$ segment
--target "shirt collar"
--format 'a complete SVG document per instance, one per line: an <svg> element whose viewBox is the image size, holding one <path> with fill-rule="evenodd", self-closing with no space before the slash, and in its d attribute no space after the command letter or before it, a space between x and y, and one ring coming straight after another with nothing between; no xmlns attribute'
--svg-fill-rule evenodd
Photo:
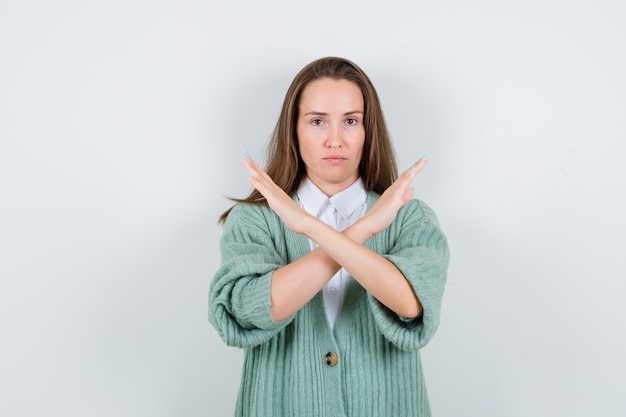
<svg viewBox="0 0 626 417"><path fill-rule="evenodd" d="M342 217L347 218L359 207L365 203L367 196L362 179L360 177L350 186L329 198L309 179L305 178L296 192L297 196L300 201L303 208L309 213L318 217L325 204L329 201L335 207Z"/></svg>

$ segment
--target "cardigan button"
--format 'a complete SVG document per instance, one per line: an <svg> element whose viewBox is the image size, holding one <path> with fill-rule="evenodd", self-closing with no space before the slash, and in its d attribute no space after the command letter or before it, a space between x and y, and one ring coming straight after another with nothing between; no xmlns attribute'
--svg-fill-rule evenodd
<svg viewBox="0 0 626 417"><path fill-rule="evenodd" d="M337 365L338 361L338 355L334 352L328 352L325 356L325 360L327 365L332 366L330 367Z"/></svg>

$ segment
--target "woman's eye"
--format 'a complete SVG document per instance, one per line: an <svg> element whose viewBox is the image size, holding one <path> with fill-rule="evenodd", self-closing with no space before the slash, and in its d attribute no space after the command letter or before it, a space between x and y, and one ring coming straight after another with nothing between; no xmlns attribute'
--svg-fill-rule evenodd
<svg viewBox="0 0 626 417"><path fill-rule="evenodd" d="M323 122L321 119L313 119L311 123L315 126L321 126Z"/></svg>
<svg viewBox="0 0 626 417"><path fill-rule="evenodd" d="M357 120L353 118L350 118L346 120L346 124L351 125L355 125L357 122Z"/></svg>

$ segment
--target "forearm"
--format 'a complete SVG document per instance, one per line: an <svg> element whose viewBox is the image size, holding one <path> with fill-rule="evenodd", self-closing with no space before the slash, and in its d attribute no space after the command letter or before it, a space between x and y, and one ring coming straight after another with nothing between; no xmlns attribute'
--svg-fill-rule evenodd
<svg viewBox="0 0 626 417"><path fill-rule="evenodd" d="M296 312L312 299L340 269L340 265L321 248L317 248L299 259L274 271L271 282L271 297L272 303L271 308L272 318L276 321L284 320Z"/></svg>
<svg viewBox="0 0 626 417"><path fill-rule="evenodd" d="M320 222L312 224L306 232L307 236L316 242L325 253L340 265L370 293L379 301L397 314L409 318L417 317L422 311L422 307L416 294L408 280L394 264L382 256L372 251L362 244L372 236L364 222L357 222L343 233L339 232Z"/></svg>
<svg viewBox="0 0 626 417"><path fill-rule="evenodd" d="M411 199L414 190L409 186L414 177L425 165L428 159L424 157L401 175L383 194L378 201L365 216L342 234L310 215L295 203L247 154L243 162L248 171L249 182L267 199L268 204L287 226L292 231L305 235L317 243L321 249L277 270L273 273L271 286L272 308L272 317L276 320L285 319L297 311L315 295L341 267L345 268L366 290L382 303L399 315L410 318L420 314L422 307L411 285L398 268L386 259L362 245L368 238L388 227L395 217L399 209Z"/></svg>
<svg viewBox="0 0 626 417"><path fill-rule="evenodd" d="M276 321L284 320L296 312L312 299L337 272L342 266L369 292L384 305L403 317L412 318L422 313L422 307L410 283L393 263L362 245L372 235L362 223L357 223L341 233L316 219L307 228L305 235L318 243L319 247L301 258L275 271L272 276L271 289L272 307L271 305L272 318Z"/></svg>

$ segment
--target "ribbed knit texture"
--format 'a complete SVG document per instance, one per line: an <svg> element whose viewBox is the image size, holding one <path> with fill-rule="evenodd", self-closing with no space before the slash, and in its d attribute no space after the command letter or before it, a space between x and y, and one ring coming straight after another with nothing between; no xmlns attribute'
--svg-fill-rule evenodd
<svg viewBox="0 0 626 417"><path fill-rule="evenodd" d="M209 319L225 343L245 349L244 365L235 416L244 417L336 417L340 416L363 417L423 417L431 415L418 351L431 339L437 329L449 258L447 242L431 209L418 200L412 200L399 211L393 223L385 230L366 242L366 246L393 262L410 281L424 308L423 316L413 320L403 319L381 304L353 279L349 281L340 315L332 332L326 318L321 292L292 317L280 322L273 321L271 316L270 282L273 271L301 257L310 251L308 239L289 230L272 210L267 206L237 205L228 216L221 241L222 263L211 284L209 298ZM334 368L326 364L325 357L328 352L335 352L340 359ZM368 208L374 204L379 196L368 192Z"/></svg>

